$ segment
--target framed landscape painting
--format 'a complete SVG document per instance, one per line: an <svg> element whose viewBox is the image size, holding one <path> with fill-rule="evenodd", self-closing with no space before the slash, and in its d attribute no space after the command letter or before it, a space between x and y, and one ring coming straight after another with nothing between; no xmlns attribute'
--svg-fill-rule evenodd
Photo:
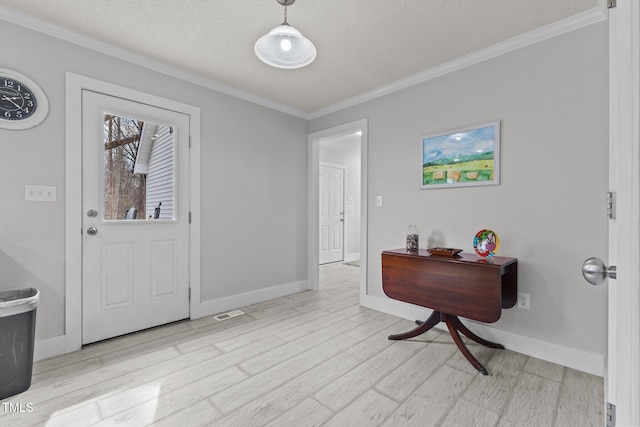
<svg viewBox="0 0 640 427"><path fill-rule="evenodd" d="M499 184L500 120L450 131L422 136L421 189L445 188L469 186L494 185Z"/></svg>

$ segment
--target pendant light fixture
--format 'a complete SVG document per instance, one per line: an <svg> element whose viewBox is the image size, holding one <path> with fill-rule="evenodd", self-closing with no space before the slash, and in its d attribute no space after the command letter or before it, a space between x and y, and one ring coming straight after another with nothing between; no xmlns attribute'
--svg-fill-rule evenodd
<svg viewBox="0 0 640 427"><path fill-rule="evenodd" d="M302 35L297 29L289 25L287 21L287 7L293 4L296 0L275 0L280 4L284 6L284 22L259 39L256 43L254 49L257 56L260 60L269 65L277 68L288 69L294 69L303 67L309 65L316 57L316 49L313 43Z"/></svg>

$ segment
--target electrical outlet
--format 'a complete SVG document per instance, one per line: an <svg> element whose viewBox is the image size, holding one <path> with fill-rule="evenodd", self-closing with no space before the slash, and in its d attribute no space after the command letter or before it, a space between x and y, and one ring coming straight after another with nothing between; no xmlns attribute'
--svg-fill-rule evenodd
<svg viewBox="0 0 640 427"><path fill-rule="evenodd" d="M530 309L530 294L528 293L523 293L519 292L518 294L517 307L520 308L528 310Z"/></svg>

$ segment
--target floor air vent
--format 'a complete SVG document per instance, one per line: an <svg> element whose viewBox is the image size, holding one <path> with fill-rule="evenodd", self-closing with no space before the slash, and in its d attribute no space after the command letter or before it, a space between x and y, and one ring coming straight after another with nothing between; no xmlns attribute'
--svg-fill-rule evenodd
<svg viewBox="0 0 640 427"><path fill-rule="evenodd" d="M225 320L242 315L245 313L239 310L234 310L229 312L220 314L213 317L218 321L222 321Z"/></svg>

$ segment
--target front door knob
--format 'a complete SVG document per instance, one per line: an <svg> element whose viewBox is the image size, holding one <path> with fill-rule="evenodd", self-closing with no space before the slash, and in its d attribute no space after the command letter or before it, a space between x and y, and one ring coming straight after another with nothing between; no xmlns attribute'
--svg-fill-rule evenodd
<svg viewBox="0 0 640 427"><path fill-rule="evenodd" d="M87 230L87 234L91 236L95 236L98 232L97 228L95 227L89 227Z"/></svg>
<svg viewBox="0 0 640 427"><path fill-rule="evenodd" d="M616 279L617 274L616 270L616 266L607 267L602 260L596 257L591 257L584 261L582 268L582 273L584 278L593 285L601 285L607 278Z"/></svg>

